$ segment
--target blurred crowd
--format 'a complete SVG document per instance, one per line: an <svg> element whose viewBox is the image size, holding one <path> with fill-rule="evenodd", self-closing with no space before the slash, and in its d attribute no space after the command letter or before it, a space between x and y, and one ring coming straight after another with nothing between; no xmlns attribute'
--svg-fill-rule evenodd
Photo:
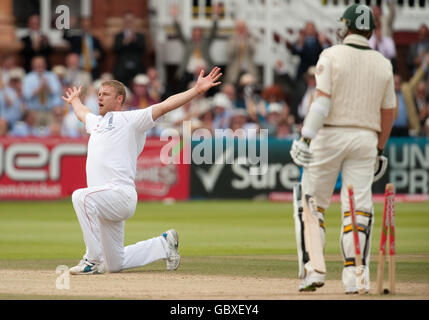
<svg viewBox="0 0 429 320"><path fill-rule="evenodd" d="M40 31L40 17L33 14L28 20L29 34L22 39L23 49L17 54L6 54L1 57L0 96L0 136L29 137L68 137L73 138L86 136L85 129L75 116L70 106L64 103L61 97L69 86L83 86L82 102L98 115L97 91L103 81L113 79L121 80L127 87L127 98L124 106L125 110L144 108L159 102L168 96L191 87L202 69L208 71L214 66L210 51L211 44L217 36L219 8L214 7L213 24L208 34L196 27L189 38L184 35L178 18L178 8L173 6L170 13L174 21L175 32L183 47L182 61L177 67L174 81L180 85L173 88L170 81L162 82L155 67L145 64L142 58L146 51L144 35L136 30L135 16L128 12L123 18L123 29L115 35L112 50L115 56L115 64L111 71L101 70L100 63L106 54L99 40L92 32L90 18L82 18L77 26L66 31L63 36L68 45L68 51L63 65L51 65L49 58L54 49L47 36ZM224 129L225 134L246 137L256 135L260 129L266 129L270 137L289 139L298 136L304 118L315 94L315 65L321 52L332 44L323 33L318 31L313 22L307 22L296 42L285 44L292 54L299 56L300 60L295 77L290 77L281 61L277 61L274 84L267 87L262 86L260 67L255 64L254 55L257 42L244 20L236 20L234 33L228 40L226 45L227 65L222 66L224 75L222 85L165 116L149 134L159 136L164 128L176 128L180 133L183 121L190 119L193 131L200 135L214 135L216 129ZM429 136L429 28L423 24L418 31L418 40L410 46L406 60L411 76L408 80L402 79L398 72L396 47L393 37L394 6L392 4L387 15L378 6L373 8L377 27L369 42L371 47L391 60L394 70L398 106L392 136Z"/></svg>

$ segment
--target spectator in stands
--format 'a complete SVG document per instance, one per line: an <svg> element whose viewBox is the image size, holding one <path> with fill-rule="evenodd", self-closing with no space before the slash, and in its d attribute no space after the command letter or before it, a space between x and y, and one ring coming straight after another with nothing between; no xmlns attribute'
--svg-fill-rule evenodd
<svg viewBox="0 0 429 320"><path fill-rule="evenodd" d="M137 109L143 109L148 107L156 103L157 103L149 94L148 90L148 86L150 81L148 77L144 74L139 74L134 77L132 85L132 90L133 98L130 104L130 110Z"/></svg>
<svg viewBox="0 0 429 320"><path fill-rule="evenodd" d="M52 73L54 73L57 77L61 85L62 89L62 93L64 93L66 89L70 86L68 86L68 82L65 79L65 78L67 71L65 66L61 65L56 65L52 67Z"/></svg>
<svg viewBox="0 0 429 320"><path fill-rule="evenodd" d="M113 50L116 55L116 61L114 67L114 77L125 84L126 86L130 87L132 80L136 74L143 73L145 72L145 66L143 62L146 54L146 47L144 34L136 30L136 23L134 14L128 11L123 18L123 30L115 36L114 41Z"/></svg>
<svg viewBox="0 0 429 320"><path fill-rule="evenodd" d="M156 104L162 100L165 93L165 87L161 82L158 75L158 71L153 67L149 67L146 74L149 80L148 86L148 90L149 96Z"/></svg>
<svg viewBox="0 0 429 320"><path fill-rule="evenodd" d="M108 72L103 72L100 76L99 80L98 78L97 80L107 81L110 80L114 80L114 77L112 73Z"/></svg>
<svg viewBox="0 0 429 320"><path fill-rule="evenodd" d="M247 73L240 76L239 84L237 90L237 95L236 104L237 108L241 108L246 109L252 114L255 112L257 104L259 103L260 97L258 94L256 86L256 79L251 74Z"/></svg>
<svg viewBox="0 0 429 320"><path fill-rule="evenodd" d="M50 55L53 51L52 47L47 36L41 32L40 27L40 19L39 15L35 14L30 16L28 20L28 24L29 34L21 39L24 45L21 53L23 57L25 71L30 73L31 69L31 62L33 58L37 56L41 56L45 58L47 64L49 67L49 61Z"/></svg>
<svg viewBox="0 0 429 320"><path fill-rule="evenodd" d="M64 106L55 106L52 110L53 118L53 122L49 125L48 134L51 137L61 137L65 136L63 133L63 128L64 110Z"/></svg>
<svg viewBox="0 0 429 320"><path fill-rule="evenodd" d="M278 139L290 139L293 137L291 127L287 120L283 119L277 124L276 137Z"/></svg>
<svg viewBox="0 0 429 320"><path fill-rule="evenodd" d="M92 77L90 73L80 67L80 56L76 53L69 53L66 57L65 61L66 65L66 70L63 81L69 87L77 86L76 87L82 86L84 88L88 88L92 81Z"/></svg>
<svg viewBox="0 0 429 320"><path fill-rule="evenodd" d="M236 108L237 106L237 99L236 88L233 84L229 83L224 83L220 88L220 92L226 95L228 98L233 108Z"/></svg>
<svg viewBox="0 0 429 320"><path fill-rule="evenodd" d="M426 112L425 113L425 118L424 116L423 121L424 125L426 123L428 118L429 118L429 94L426 99L426 104L425 108ZM429 78L426 84L426 92L428 92L429 90Z"/></svg>
<svg viewBox="0 0 429 320"><path fill-rule="evenodd" d="M294 107L298 105L297 102L301 101L306 89L306 86L304 76L310 66L316 65L320 54L323 50L331 45L324 33L318 33L315 24L312 22L307 22L304 29L299 32L298 40L295 44L286 43L292 54L299 56L300 60L297 70L295 80L293 86L293 93L292 100Z"/></svg>
<svg viewBox="0 0 429 320"><path fill-rule="evenodd" d="M0 137L6 137L8 134L9 128L7 120L4 119L0 117Z"/></svg>
<svg viewBox="0 0 429 320"><path fill-rule="evenodd" d="M47 127L39 127L36 123L37 119L37 115L35 110L25 110L21 120L16 122L11 130L10 135L17 137L46 137L49 133Z"/></svg>
<svg viewBox="0 0 429 320"><path fill-rule="evenodd" d="M429 51L429 30L427 25L421 25L418 31L418 38L417 42L412 44L409 49L407 57L407 64L413 75L416 70L421 64L424 57Z"/></svg>
<svg viewBox="0 0 429 320"><path fill-rule="evenodd" d="M299 105L298 104L297 112L291 112L297 116L298 123L302 123L304 119L308 112L309 108L315 97L316 90L315 67L316 66L311 66L307 71L304 77L306 84L306 90L302 99Z"/></svg>
<svg viewBox="0 0 429 320"><path fill-rule="evenodd" d="M1 65L0 69L1 71L2 78L4 85L8 85L10 76L10 71L16 68L17 68L16 58L16 54L5 54L2 59Z"/></svg>
<svg viewBox="0 0 429 320"><path fill-rule="evenodd" d="M214 119L214 115L212 106L208 103L207 103L200 109L199 110L198 118L199 122L199 128L201 129L205 129L204 131L207 135L207 137L213 137L214 135L214 128L213 123Z"/></svg>
<svg viewBox="0 0 429 320"><path fill-rule="evenodd" d="M76 138L83 136L87 136L87 134L84 126L82 122L79 121L72 109L71 109L67 111L68 112L64 115L63 120L61 126L61 135L65 137Z"/></svg>
<svg viewBox="0 0 429 320"><path fill-rule="evenodd" d="M168 128L173 128L177 130L183 135L182 129L184 128L182 126L184 121L191 121L191 130L198 128L199 127L195 125L197 121L199 123L198 119L198 115L195 111L191 110L192 108L191 103L188 103L180 108L174 110L166 115L165 120L164 126Z"/></svg>
<svg viewBox="0 0 429 320"><path fill-rule="evenodd" d="M401 86L402 82L400 74L394 74L394 80L395 90L397 98L397 103L396 118L394 122L392 127L391 136L409 136L409 128L407 111L407 107L401 90Z"/></svg>
<svg viewBox="0 0 429 320"><path fill-rule="evenodd" d="M123 105L123 109L126 110L131 110L133 106L132 107L132 102L134 98L134 94L131 88L125 87L126 93L126 97Z"/></svg>
<svg viewBox="0 0 429 320"><path fill-rule="evenodd" d="M289 46L291 50L292 54L297 55L301 58L300 63L298 67L296 78L297 80L301 80L303 76L310 66L316 65L320 54L323 50L331 45L326 36L322 33L318 33L315 24L312 22L307 22L304 29L299 32L299 37L298 41L294 44Z"/></svg>
<svg viewBox="0 0 429 320"><path fill-rule="evenodd" d="M63 30L63 34L62 37L66 42L66 48L69 52L73 52L80 53L80 44L81 38L83 31L81 25L81 18L75 15L71 15L69 20L69 24L70 28L66 29Z"/></svg>
<svg viewBox="0 0 429 320"><path fill-rule="evenodd" d="M63 106L57 106L52 109L53 116L53 120L49 127L48 133L50 137L60 137L77 138L86 135L84 125L78 120L73 111L66 111L67 107Z"/></svg>
<svg viewBox="0 0 429 320"><path fill-rule="evenodd" d="M190 110L192 115L196 117L198 117L201 109L209 109L210 107L210 102L208 98L204 95L201 95L196 98L194 98L191 102ZM187 86L191 87L194 83L195 82L192 82Z"/></svg>
<svg viewBox="0 0 429 320"><path fill-rule="evenodd" d="M51 111L54 106L63 104L61 97L61 84L55 74L46 69L46 62L45 58L41 56L37 56L32 59L32 71L25 76L23 80L23 95L28 109L36 111L38 125L48 125L52 118Z"/></svg>
<svg viewBox="0 0 429 320"><path fill-rule="evenodd" d="M429 101L428 91L426 85L425 81L420 81L417 86L416 91L415 97L415 101L417 108L420 122L423 128L424 123L426 119L429 115L427 112L427 105Z"/></svg>
<svg viewBox="0 0 429 320"><path fill-rule="evenodd" d="M400 85L400 90L402 94L405 104L407 110L407 114L409 127L409 131L410 135L418 135L421 131L422 127L421 124L421 120L419 117L416 96L416 92L419 84L429 69L429 54L427 54L411 79L407 82L402 82Z"/></svg>
<svg viewBox="0 0 429 320"><path fill-rule="evenodd" d="M230 128L234 134L238 137L245 138L247 135L246 129L246 125L248 122L248 113L245 109L239 108L238 109L234 109L231 115L230 122Z"/></svg>
<svg viewBox="0 0 429 320"><path fill-rule="evenodd" d="M176 77L180 82L182 87L186 87L189 82L193 81L198 73L197 69L201 68L210 70L214 65L209 51L212 43L216 37L218 28L218 18L219 6L214 6L214 13L215 13L212 26L208 37L204 37L203 29L195 26L192 30L192 35L190 39L187 39L183 33L181 26L178 21L178 15L179 13L177 5L172 5L170 9L170 13L174 21L174 25L178 37L184 49L184 53L182 59L182 61L179 65L176 73ZM184 88L180 88L181 91Z"/></svg>
<svg viewBox="0 0 429 320"><path fill-rule="evenodd" d="M22 82L25 76L25 70L22 68L18 67L13 69L12 69L9 74L9 78L8 87L12 89L13 89L16 94L16 99L21 107L21 111L23 111L27 108L26 105L22 90Z"/></svg>
<svg viewBox="0 0 429 320"><path fill-rule="evenodd" d="M190 121L192 131L201 127L201 122L199 119L199 110L209 108L209 102L204 95L201 95L196 98L182 107L174 110L165 115L165 121L162 125L168 128L175 127L182 135L183 123L185 121ZM195 84L195 82L191 82L188 84L188 88L192 88Z"/></svg>
<svg viewBox="0 0 429 320"><path fill-rule="evenodd" d="M424 129L424 136L429 138L429 118L427 118L425 122Z"/></svg>
<svg viewBox="0 0 429 320"><path fill-rule="evenodd" d="M12 127L15 122L21 119L22 115L22 106L19 99L17 94L14 89L4 84L0 76L0 118L1 118L7 121L9 127Z"/></svg>
<svg viewBox="0 0 429 320"><path fill-rule="evenodd" d="M372 7L372 9L376 26L381 29L381 34L386 37L393 38L393 26L396 16L395 4L393 0L387 0L387 4L389 9L389 13L386 15L384 11L383 13L382 7L381 5L377 5Z"/></svg>
<svg viewBox="0 0 429 320"><path fill-rule="evenodd" d="M274 74L274 83L278 84L282 89L282 90L290 99L290 104L295 115L297 114L297 110L298 106L301 101L302 97L297 95L295 91L296 83L295 79L290 75L288 70L287 65L282 59L277 59L275 63Z"/></svg>
<svg viewBox="0 0 429 320"><path fill-rule="evenodd" d="M235 23L235 34L227 41L227 59L228 63L226 68L225 81L233 84L237 86L241 75L247 73L252 75L257 83L259 82L258 70L254 60L254 55L256 48L256 40L250 33L244 20L237 20Z"/></svg>
<svg viewBox="0 0 429 320"><path fill-rule="evenodd" d="M233 109L233 105L227 95L219 91L213 98L212 103L214 113L213 128L216 129L225 129L229 128L229 124L231 115Z"/></svg>
<svg viewBox="0 0 429 320"><path fill-rule="evenodd" d="M271 137L275 137L277 134L277 130L279 123L280 125L281 120L285 120L282 115L284 114L284 107L281 103L275 102L271 102L268 106L265 117L260 118L260 125L262 129L267 129L268 131L268 136Z"/></svg>
<svg viewBox="0 0 429 320"><path fill-rule="evenodd" d="M85 105L91 110L91 112L97 115L99 114L98 94L98 90L99 90L101 83L105 80L101 80L99 79L95 81L86 89L88 90L84 91L83 90L83 95L81 100L83 100ZM72 111L72 109L70 106L70 111Z"/></svg>
<svg viewBox="0 0 429 320"><path fill-rule="evenodd" d="M391 61L393 66L394 70L396 70L396 47L394 42L392 38L388 36L382 34L382 29L379 27L377 27L369 40L369 44L371 48L380 52L383 56Z"/></svg>
<svg viewBox="0 0 429 320"><path fill-rule="evenodd" d="M261 99L257 105L257 109L256 110L259 121L263 120L268 114L271 103L276 103L282 105L282 118L286 118L289 112L289 107L286 102L286 98L280 86L276 84L269 86L264 88L261 93ZM251 114L254 112L250 109L249 112Z"/></svg>
<svg viewBox="0 0 429 320"><path fill-rule="evenodd" d="M97 79L100 75L99 64L104 55L104 50L99 40L92 32L92 23L90 17L81 17L80 24L81 30L75 29L69 29L64 32L64 39L68 41L70 45L70 51L79 55L79 62L81 69L91 74L92 79Z"/></svg>
<svg viewBox="0 0 429 320"><path fill-rule="evenodd" d="M259 124L255 122L250 118L247 110L240 108L236 109L233 109L231 114L230 121L230 125L229 130L223 131L223 136L227 137L250 138L256 138L261 129Z"/></svg>
<svg viewBox="0 0 429 320"><path fill-rule="evenodd" d="M48 133L49 132L47 136L51 137L52 138L59 138L63 137L62 135L61 124L56 122L52 122L49 127Z"/></svg>

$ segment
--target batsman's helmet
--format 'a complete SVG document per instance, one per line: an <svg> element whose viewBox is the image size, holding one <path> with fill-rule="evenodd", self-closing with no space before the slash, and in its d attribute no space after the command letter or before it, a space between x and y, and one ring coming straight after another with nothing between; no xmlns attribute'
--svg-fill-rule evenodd
<svg viewBox="0 0 429 320"><path fill-rule="evenodd" d="M366 31L372 32L375 28L375 21L373 13L370 7L360 4L351 4L345 11L340 19L346 26L350 31L356 30L365 32Z"/></svg>

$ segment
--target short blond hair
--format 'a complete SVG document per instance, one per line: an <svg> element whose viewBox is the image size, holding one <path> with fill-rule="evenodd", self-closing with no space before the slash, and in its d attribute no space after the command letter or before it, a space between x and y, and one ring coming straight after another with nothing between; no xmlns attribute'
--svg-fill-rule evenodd
<svg viewBox="0 0 429 320"><path fill-rule="evenodd" d="M121 82L116 80L107 80L102 82L100 87L105 86L109 86L113 87L116 91L117 95L121 95L123 96L123 100L121 104L121 106L123 105L126 99L126 89L125 85Z"/></svg>

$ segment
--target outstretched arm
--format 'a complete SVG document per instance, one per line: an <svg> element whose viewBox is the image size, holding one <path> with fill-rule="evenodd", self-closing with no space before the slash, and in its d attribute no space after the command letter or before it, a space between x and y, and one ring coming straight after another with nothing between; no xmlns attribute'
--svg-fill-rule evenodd
<svg viewBox="0 0 429 320"><path fill-rule="evenodd" d="M202 70L198 78L196 85L192 88L186 91L171 96L164 101L158 104L152 105L152 117L155 122L158 118L167 113L182 106L196 97L201 94L204 93L214 86L217 86L222 83L216 81L223 75L220 72L220 68L214 67L210 73L204 78L204 70Z"/></svg>
<svg viewBox="0 0 429 320"><path fill-rule="evenodd" d="M89 108L82 104L82 103L79 97L81 93L82 85L78 88L74 87L70 88L66 91L66 95L62 97L63 100L68 103L72 105L75 114L80 121L84 124L86 123L86 115L91 112Z"/></svg>

